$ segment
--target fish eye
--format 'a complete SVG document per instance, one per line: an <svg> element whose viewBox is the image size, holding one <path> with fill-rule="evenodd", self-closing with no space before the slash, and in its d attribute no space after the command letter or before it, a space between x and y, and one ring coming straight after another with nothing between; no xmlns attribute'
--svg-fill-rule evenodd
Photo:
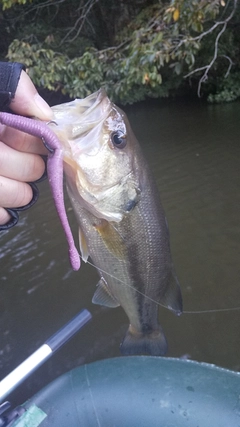
<svg viewBox="0 0 240 427"><path fill-rule="evenodd" d="M126 138L126 134L119 130L118 131L112 132L111 136L111 140L114 146L120 149L123 149L126 145L127 141Z"/></svg>

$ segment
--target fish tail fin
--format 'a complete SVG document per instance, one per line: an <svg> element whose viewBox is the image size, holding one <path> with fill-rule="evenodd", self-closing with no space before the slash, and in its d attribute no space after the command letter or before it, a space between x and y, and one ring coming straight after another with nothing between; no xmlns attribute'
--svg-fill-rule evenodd
<svg viewBox="0 0 240 427"><path fill-rule="evenodd" d="M149 354L153 356L162 356L166 354L168 347L166 338L160 326L157 329L147 333L142 333L134 330L134 329L130 324L130 326L122 343L120 348L121 352L124 356L127 355L145 354Z"/></svg>

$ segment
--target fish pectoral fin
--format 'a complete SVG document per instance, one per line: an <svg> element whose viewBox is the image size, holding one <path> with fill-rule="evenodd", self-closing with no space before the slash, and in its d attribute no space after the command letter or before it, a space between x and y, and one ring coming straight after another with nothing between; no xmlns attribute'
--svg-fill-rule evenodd
<svg viewBox="0 0 240 427"><path fill-rule="evenodd" d="M95 228L101 237L104 243L107 248L116 258L120 259L124 259L126 256L126 246L123 239L120 234L114 226L114 225L109 222L106 220L102 220L100 224L96 225L95 224Z"/></svg>
<svg viewBox="0 0 240 427"><path fill-rule="evenodd" d="M89 255L88 249L86 241L84 234L79 226L79 243L81 255L82 260L85 262L87 262Z"/></svg>
<svg viewBox="0 0 240 427"><path fill-rule="evenodd" d="M114 308L119 306L120 305L116 299L114 297L110 291L108 287L107 283L104 278L101 278L97 285L97 289L94 294L92 301L92 303L108 307Z"/></svg>
<svg viewBox="0 0 240 427"><path fill-rule="evenodd" d="M162 296L160 300L161 304L165 306L167 308L175 312L176 316L182 314L183 307L182 304L182 298L180 286L176 275L172 270L168 286L166 290L164 295Z"/></svg>

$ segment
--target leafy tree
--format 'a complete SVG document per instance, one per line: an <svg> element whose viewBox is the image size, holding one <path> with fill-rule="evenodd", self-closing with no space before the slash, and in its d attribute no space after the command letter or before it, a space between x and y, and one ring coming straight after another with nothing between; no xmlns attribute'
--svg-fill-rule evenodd
<svg viewBox="0 0 240 427"><path fill-rule="evenodd" d="M129 1L119 0L0 0L2 11L0 18L0 27L8 34L5 44L0 45L2 55L6 52L8 60L24 62L30 75L36 85L51 90L59 90L73 97L84 97L103 85L112 99L122 103L130 103L150 97L165 97L191 91L208 97L209 102L231 101L240 96L239 89L240 66L239 53L239 0L202 0L174 0L170 1L144 0Z"/></svg>

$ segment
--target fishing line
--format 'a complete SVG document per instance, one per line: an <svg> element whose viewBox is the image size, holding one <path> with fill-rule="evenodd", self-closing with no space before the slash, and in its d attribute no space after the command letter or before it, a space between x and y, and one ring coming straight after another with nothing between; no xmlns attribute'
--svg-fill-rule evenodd
<svg viewBox="0 0 240 427"><path fill-rule="evenodd" d="M108 272L98 267L89 261L87 259L86 263L87 263L96 269L121 283L124 286L128 287L132 289L136 292L143 296L150 301L162 307L171 311L175 311L169 307L162 304L148 296L143 293L129 284L126 283L120 279ZM234 311L239 311L240 307L232 307L230 308L209 309L203 310L197 310L191 311L187 310L183 310L182 314L199 314L216 313ZM80 254L80 258L82 258L81 256Z"/></svg>
<svg viewBox="0 0 240 427"><path fill-rule="evenodd" d="M240 309L240 307L230 307L232 308L227 308L211 309L191 311L183 311L183 314L194 314L211 313L225 312L234 311L239 311Z"/></svg>

